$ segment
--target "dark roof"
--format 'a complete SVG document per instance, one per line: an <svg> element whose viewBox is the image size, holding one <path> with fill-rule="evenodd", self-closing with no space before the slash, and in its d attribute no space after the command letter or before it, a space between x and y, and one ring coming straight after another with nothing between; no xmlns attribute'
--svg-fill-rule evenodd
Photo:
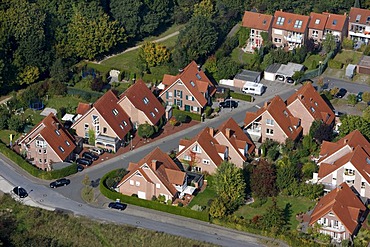
<svg viewBox="0 0 370 247"><path fill-rule="evenodd" d="M269 66L265 69L265 72L276 73L279 69L281 65L282 64L275 63Z"/></svg>
<svg viewBox="0 0 370 247"><path fill-rule="evenodd" d="M242 70L241 72L236 75L235 75L234 79L237 79L245 81L255 81L258 77L259 76L261 75L261 72L252 71L248 70Z"/></svg>

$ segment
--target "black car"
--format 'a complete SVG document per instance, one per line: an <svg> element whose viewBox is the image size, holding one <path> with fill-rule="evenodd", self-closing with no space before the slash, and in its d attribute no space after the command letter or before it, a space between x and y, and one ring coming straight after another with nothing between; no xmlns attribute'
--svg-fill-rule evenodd
<svg viewBox="0 0 370 247"><path fill-rule="evenodd" d="M76 161L77 166L78 165L82 165L89 166L93 163L92 162L90 159L81 158L78 158Z"/></svg>
<svg viewBox="0 0 370 247"><path fill-rule="evenodd" d="M20 198L26 198L28 195L27 191L23 188L19 186L14 188L13 189L14 194L15 194Z"/></svg>
<svg viewBox="0 0 370 247"><path fill-rule="evenodd" d="M347 90L343 88L340 88L338 92L334 95L336 98L343 98L347 92Z"/></svg>
<svg viewBox="0 0 370 247"><path fill-rule="evenodd" d="M85 168L81 165L77 165L77 172L82 172L84 169Z"/></svg>
<svg viewBox="0 0 370 247"><path fill-rule="evenodd" d="M66 185L70 184L70 180L65 178L60 178L62 179L59 179L51 183L50 182L50 187L53 188L55 188L63 186L68 186Z"/></svg>
<svg viewBox="0 0 370 247"><path fill-rule="evenodd" d="M219 105L220 108L234 108L238 107L238 102L230 99L225 100L224 102L220 102Z"/></svg>
<svg viewBox="0 0 370 247"><path fill-rule="evenodd" d="M114 209L121 210L121 211L125 209L127 206L127 205L120 202L113 202L109 203L108 207Z"/></svg>
<svg viewBox="0 0 370 247"><path fill-rule="evenodd" d="M90 152L84 152L82 155L83 158L92 160L94 161L98 159L100 157Z"/></svg>
<svg viewBox="0 0 370 247"><path fill-rule="evenodd" d="M293 84L294 82L294 81L291 77L287 77L286 80L287 83Z"/></svg>
<svg viewBox="0 0 370 247"><path fill-rule="evenodd" d="M362 100L363 92L359 92L356 97L357 101L357 102L361 102Z"/></svg>

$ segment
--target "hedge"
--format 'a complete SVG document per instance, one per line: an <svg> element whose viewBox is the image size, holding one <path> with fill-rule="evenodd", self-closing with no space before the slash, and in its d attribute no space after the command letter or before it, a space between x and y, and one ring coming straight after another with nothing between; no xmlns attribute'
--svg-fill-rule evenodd
<svg viewBox="0 0 370 247"><path fill-rule="evenodd" d="M196 211L186 208L168 205L153 201L146 200L131 196L124 195L118 192L108 189L106 185L106 180L116 172L116 170L112 170L114 171L109 172L102 177L100 181L100 192L105 196L113 200L119 199L123 202L129 204L152 209L173 214L200 220L207 222L209 222L209 216L208 212L204 211L202 212Z"/></svg>
<svg viewBox="0 0 370 247"><path fill-rule="evenodd" d="M59 170L55 170L47 172L48 171L43 171L30 164L15 152L7 147L4 143L0 143L0 152L30 174L31 175L39 178L48 180L55 179L68 176L77 172L77 166L76 164L72 164L69 166Z"/></svg>
<svg viewBox="0 0 370 247"><path fill-rule="evenodd" d="M253 102L253 97L251 95L239 93L234 92L230 92L230 97L234 98L232 99L237 99L249 102Z"/></svg>
<svg viewBox="0 0 370 247"><path fill-rule="evenodd" d="M174 108L171 110L173 110L173 114L174 116L180 113L182 113L186 115L192 119L192 120L201 121L201 115L194 113L186 111L182 111L178 109Z"/></svg>

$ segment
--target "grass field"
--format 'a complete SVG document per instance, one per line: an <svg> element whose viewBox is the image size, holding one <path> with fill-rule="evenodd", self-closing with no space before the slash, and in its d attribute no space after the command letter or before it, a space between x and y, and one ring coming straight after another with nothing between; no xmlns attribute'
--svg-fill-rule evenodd
<svg viewBox="0 0 370 247"><path fill-rule="evenodd" d="M202 192L198 193L188 206L190 208L195 205L206 206L208 207L208 202L210 199L214 199L217 195L217 194L213 185L213 178L210 176L208 176L206 180L207 180L207 188Z"/></svg>
<svg viewBox="0 0 370 247"><path fill-rule="evenodd" d="M64 107L66 108L68 113L74 114L75 113L74 111L77 107L79 102L86 102L82 99L73 95L68 95L64 96L54 96L47 101L45 103L47 107L50 107L58 110L59 109L62 107Z"/></svg>
<svg viewBox="0 0 370 247"><path fill-rule="evenodd" d="M298 222L295 217L298 213L302 212L306 212L309 208L313 208L315 203L309 199L300 197L300 198L295 197L281 196L277 196L277 202L278 206L286 212L289 219L289 225L291 229L296 229ZM267 212L272 203L271 197L267 202L260 207L254 208L249 205L242 206L235 214L239 216L242 216L247 219L251 219L257 215L262 215Z"/></svg>
<svg viewBox="0 0 370 247"><path fill-rule="evenodd" d="M247 64L252 60L254 55L251 53L246 53L242 51L243 50L238 47L232 51L231 56L234 61L240 64Z"/></svg>
<svg viewBox="0 0 370 247"><path fill-rule="evenodd" d="M339 61L346 65L350 64L358 64L359 61L362 56L362 54L361 52L357 52L348 50L344 50L340 52L334 57L334 60Z"/></svg>
<svg viewBox="0 0 370 247"><path fill-rule="evenodd" d="M303 64L304 65L309 69L307 70L312 70L318 68L318 67L320 63L320 61L322 61L326 58L316 54L313 55L311 55L307 58L306 59ZM315 64L315 67L311 66L314 64ZM314 61L316 62L313 62Z"/></svg>

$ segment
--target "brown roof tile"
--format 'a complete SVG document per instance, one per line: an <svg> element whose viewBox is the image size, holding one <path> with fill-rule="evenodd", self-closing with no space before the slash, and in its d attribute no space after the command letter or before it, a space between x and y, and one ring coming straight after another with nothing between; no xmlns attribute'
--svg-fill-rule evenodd
<svg viewBox="0 0 370 247"><path fill-rule="evenodd" d="M310 19L308 27L311 29L314 29L324 31L325 27L328 17L327 15L318 13L311 12L310 15Z"/></svg>
<svg viewBox="0 0 370 247"><path fill-rule="evenodd" d="M271 26L272 20L273 20L273 16L264 14L257 13L255 12L245 11L242 22L242 26L245 27L259 30L268 31Z"/></svg>
<svg viewBox="0 0 370 247"><path fill-rule="evenodd" d="M91 104L79 102L78 106L76 110L76 114L84 115L87 112L92 108L92 105Z"/></svg>
<svg viewBox="0 0 370 247"><path fill-rule="evenodd" d="M333 14L324 12L323 14L327 15L328 17L325 28L330 30L342 32L344 28L347 23L347 17L344 13L344 15Z"/></svg>
<svg viewBox="0 0 370 247"><path fill-rule="evenodd" d="M305 33L309 20L310 17L281 11L276 11L274 15L274 20L272 26L273 28L278 29L279 29L301 33ZM276 23L281 23L280 25Z"/></svg>
<svg viewBox="0 0 370 247"><path fill-rule="evenodd" d="M370 10L368 9L364 9L356 8L352 7L349 14L349 22L353 23L357 23L365 25L370 25L370 23L366 23L368 22L367 18L370 17ZM358 18L359 16L359 20ZM359 21L356 21L357 20Z"/></svg>
<svg viewBox="0 0 370 247"><path fill-rule="evenodd" d="M135 107L144 113L151 122L152 125L156 125L162 117L164 115L165 111L164 107L146 85L142 80L139 80L129 88L122 94L120 96L121 100L127 97L134 107Z"/></svg>
<svg viewBox="0 0 370 247"><path fill-rule="evenodd" d="M316 223L319 219L331 212L335 214L336 216L350 233L353 234L358 224L358 221L360 216L360 212L364 212L366 209L366 207L346 183L342 183L339 187L333 190L319 200L312 213L311 218L309 224L312 225Z"/></svg>

